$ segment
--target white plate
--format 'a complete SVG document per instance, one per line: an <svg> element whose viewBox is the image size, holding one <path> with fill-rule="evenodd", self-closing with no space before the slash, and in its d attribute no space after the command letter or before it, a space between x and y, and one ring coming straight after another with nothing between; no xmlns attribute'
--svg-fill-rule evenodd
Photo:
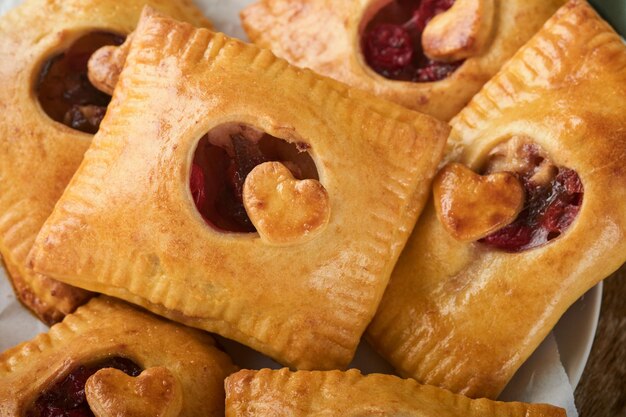
<svg viewBox="0 0 626 417"><path fill-rule="evenodd" d="M569 309L554 329L554 335L561 355L561 359L572 388L578 384L588 357L595 333L600 310L602 287L601 283L590 291ZM10 286L3 275L4 271L0 267L0 351L32 337L42 331L46 328L15 302ZM238 11L253 0L195 0L203 7L218 29L234 36L245 39L245 36L239 24ZM239 365L246 368L279 367L277 363L249 349L231 341L220 339L221 343ZM392 373L392 368L363 342L359 349L352 365L366 373L378 372ZM534 355L524 364L509 386L526 387L538 372L547 366L545 362ZM17 0L0 0L0 13L4 12L10 7L21 2ZM558 356L549 360L558 362ZM548 363L548 367L559 363Z"/></svg>

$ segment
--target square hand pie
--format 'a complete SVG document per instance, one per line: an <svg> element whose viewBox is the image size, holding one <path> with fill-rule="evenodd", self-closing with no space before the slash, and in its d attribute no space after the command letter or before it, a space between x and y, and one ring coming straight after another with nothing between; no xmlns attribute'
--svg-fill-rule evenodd
<svg viewBox="0 0 626 417"><path fill-rule="evenodd" d="M250 39L297 66L310 68L320 73L381 96L413 109L447 120L456 115L481 88L520 47L538 31L546 21L566 0L394 0L260 0L241 12L242 23Z"/></svg>
<svg viewBox="0 0 626 417"><path fill-rule="evenodd" d="M87 61L94 50L104 45L121 43L126 35L134 29L144 5L149 4L164 12L199 25L209 24L189 1L164 0L125 0L122 8L118 0L28 0L0 18L0 164L0 251L18 298L41 319L48 324L56 322L88 299L89 293L34 273L25 266L25 260L37 234L78 166L106 110L110 97L95 90L87 78Z"/></svg>
<svg viewBox="0 0 626 417"><path fill-rule="evenodd" d="M573 0L563 7L452 122L449 159L454 162L439 172L434 185L434 203L429 203L395 269L377 315L367 332L372 344L404 375L472 397L496 398L516 371L546 336L569 306L590 288L616 270L626 259L626 166L626 47L618 36L584 0Z"/></svg>
<svg viewBox="0 0 626 417"><path fill-rule="evenodd" d="M393 267L426 200L430 184L444 148L448 127L432 118L383 101L279 60L268 51L146 11L135 33L109 112L82 164L35 243L31 259L36 270L73 285L125 299L166 317L234 339L298 369L344 367L350 362L360 338L374 314Z"/></svg>
<svg viewBox="0 0 626 417"><path fill-rule="evenodd" d="M380 374L362 375L358 370L340 371L305 371L291 372L287 369L275 370L264 369L259 371L243 370L226 378L226 417L286 416L295 417L315 416L334 417L398 416L411 417L566 417L564 409L544 404L506 403L485 399L473 400L436 387L420 385L415 380Z"/></svg>
<svg viewBox="0 0 626 417"><path fill-rule="evenodd" d="M170 322L134 308L120 301L104 297L95 298L45 333L0 355L0 416L50 416L54 415L111 417L118 416L161 416L166 417L187 416L224 416L224 378L236 370L229 357L217 348L213 340L208 334Z"/></svg>

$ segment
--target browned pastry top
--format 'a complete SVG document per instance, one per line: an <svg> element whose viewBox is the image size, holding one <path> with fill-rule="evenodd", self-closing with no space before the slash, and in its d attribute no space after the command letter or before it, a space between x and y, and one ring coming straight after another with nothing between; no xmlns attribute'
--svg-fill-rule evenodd
<svg viewBox="0 0 626 417"><path fill-rule="evenodd" d="M209 23L189 0L124 0L123 5L117 0L27 0L0 18L0 251L19 299L39 317L48 324L54 323L86 301L89 293L34 273L26 267L25 260L36 236L82 159L92 136L50 119L37 99L37 85L45 68L77 40L93 32L126 35L134 29L144 5L148 4L174 17L207 27ZM57 89L64 88L60 81Z"/></svg>
<svg viewBox="0 0 626 417"><path fill-rule="evenodd" d="M386 78L373 70L364 58L364 34L371 19L392 2L376 0L259 0L241 12L242 23L250 39L260 46L271 49L275 54L298 66L308 68L411 108L434 116L443 120L449 120L461 110L480 89L521 46L537 32L548 19L566 0L457 0L450 9L431 20L426 27L420 45L413 46L442 61L456 61L455 65L462 63L451 75L438 81L424 82L399 81ZM410 21L400 26L410 25Z"/></svg>
<svg viewBox="0 0 626 417"><path fill-rule="evenodd" d="M516 223L499 234L480 241L462 241L450 234L438 220L432 203L428 205L395 269L379 310L368 332L371 342L402 374L470 396L495 398L520 366L542 341L568 307L594 285L615 271L626 259L626 170L623 161L626 157L626 46L609 25L601 19L586 1L572 0L558 12L532 40L521 49L453 121L446 161L461 162L479 174L490 160L493 168L502 163L514 172L515 157L502 161L492 160L498 147L511 144L536 150L536 175L523 177L525 182L540 183L556 169L561 180L544 201L551 203L538 209L537 224ZM541 237L533 234L535 230L543 231L545 239L537 246L531 241L521 247L513 244L516 239ZM569 206L559 199L558 192L572 188L574 205ZM552 213L560 211L567 227L551 224ZM547 224L552 231L536 228Z"/></svg>
<svg viewBox="0 0 626 417"><path fill-rule="evenodd" d="M565 410L545 404L505 403L485 399L473 400L433 386L420 385L414 380L379 374L363 375L357 370L317 372L263 369L259 371L243 370L226 378L226 417L258 417L271 415L275 417L303 417L307 416L344 417L386 416L396 417L566 417Z"/></svg>
<svg viewBox="0 0 626 417"><path fill-rule="evenodd" d="M384 290L392 268L426 200L431 181L441 157L448 128L441 122L292 66L263 49L147 11L134 35L126 63L104 122L82 164L39 237L31 256L35 269L68 283L125 299L170 318L235 339L292 366L306 368L339 368L348 364ZM285 169L290 164L281 160L259 165L246 177L243 189L244 208L259 233L224 230L209 221L196 209L200 196L191 187L194 155L201 140L236 148L235 152L249 152L266 134L311 156L318 175L301 180ZM215 179L207 169L205 181Z"/></svg>
<svg viewBox="0 0 626 417"><path fill-rule="evenodd" d="M46 405L45 401L54 401L55 396L46 394L58 387L70 373L79 374L94 364L123 362L128 364L124 368L139 368L140 376L133 378L119 370L108 367L97 372L86 380L86 398L91 409L98 417L129 416L224 416L224 378L236 370L229 357L214 346L215 342L208 334L170 322L111 298L98 297L68 316L60 323L52 327L49 332L0 354L0 416L23 416ZM72 404L69 399L63 404Z"/></svg>

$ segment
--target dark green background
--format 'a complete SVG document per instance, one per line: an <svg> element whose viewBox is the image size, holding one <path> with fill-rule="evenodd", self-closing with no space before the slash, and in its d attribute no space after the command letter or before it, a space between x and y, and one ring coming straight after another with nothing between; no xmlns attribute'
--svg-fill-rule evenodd
<svg viewBox="0 0 626 417"><path fill-rule="evenodd" d="M626 0L589 0L591 2L605 19L609 21L617 31L621 33L622 36L626 37Z"/></svg>

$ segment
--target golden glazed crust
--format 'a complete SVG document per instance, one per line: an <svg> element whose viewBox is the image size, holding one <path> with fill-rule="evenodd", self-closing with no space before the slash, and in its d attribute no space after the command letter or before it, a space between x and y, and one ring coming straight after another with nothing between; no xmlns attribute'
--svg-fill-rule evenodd
<svg viewBox="0 0 626 417"><path fill-rule="evenodd" d="M123 298L170 318L232 338L292 366L304 368L334 368L348 365L361 335L372 318L394 264L424 204L436 166L440 160L448 127L432 118L380 100L308 71L294 68L265 50L148 12L135 33L128 59L103 125L85 159L39 237L31 256L35 269L71 284ZM330 220L313 240L284 245L267 245L255 234L232 234L220 232L207 225L194 206L189 187L189 175L196 144L210 129L230 122L243 123L310 150L329 198Z"/></svg>
<svg viewBox="0 0 626 417"><path fill-rule="evenodd" d="M227 355L215 347L214 341L208 334L167 321L136 309L120 301L105 297L98 297L68 316L60 323L52 327L49 332L0 354L0 416L22 416L42 392L64 378L66 374L81 365L88 365L110 357L123 357L131 360L144 369L144 373L166 372L176 380L183 393L181 416L224 416L224 396L223 379L237 369ZM118 409L133 397L113 397L107 402L110 410ZM152 397L151 403L160 400Z"/></svg>
<svg viewBox="0 0 626 417"><path fill-rule="evenodd" d="M513 222L522 210L525 202L525 191L519 179L512 173L507 171L481 176L462 164L456 163L451 163L439 171L433 183L433 195L437 217L448 233L457 240L470 242L478 240L492 233Z"/></svg>
<svg viewBox="0 0 626 417"><path fill-rule="evenodd" d="M83 34L96 30L127 34L134 29L143 5L148 4L164 12L199 25L209 25L190 1L160 0L126 0L122 8L118 0L29 0L0 18L0 251L19 299L46 323L50 324L58 321L88 299L89 293L35 274L25 266L25 260L36 235L78 166L91 140L91 135L74 130L50 119L40 107L34 88L42 63L66 48Z"/></svg>
<svg viewBox="0 0 626 417"><path fill-rule="evenodd" d="M320 73L381 96L413 109L447 120L457 114L479 90L500 68L541 26L566 0L493 0L493 21L489 27L492 33L488 36L479 36L486 44L448 78L437 82L417 83L389 80L377 74L367 66L362 56L360 34L366 22L389 1L379 0L261 0L241 12L242 23L251 40L295 65L312 69ZM453 27L461 27L464 20L470 19L465 8L458 8L459 15L453 20L462 20ZM456 39L448 39L453 48ZM476 13L487 13L477 7ZM462 3L482 3L475 0L471 2Z"/></svg>
<svg viewBox="0 0 626 417"><path fill-rule="evenodd" d="M583 0L573 0L563 7L452 122L449 158L479 170L488 153L499 144L515 136L531 137L557 165L577 170L584 188L582 207L573 224L558 238L543 246L517 253L505 253L477 243L463 243L452 238L438 221L431 201L420 219L394 272L377 315L367 332L372 343L403 375L473 397L495 398L520 366L536 348L570 305L590 288L616 270L626 259L626 212L623 202L626 196L626 48L617 34Z"/></svg>
<svg viewBox="0 0 626 417"><path fill-rule="evenodd" d="M333 417L372 417L376 416L401 417L562 417L566 415L563 409L544 404L506 403L484 399L472 400L437 387L420 385L414 380L379 374L363 376L358 370L318 372L263 369L259 371L243 370L226 378L226 417L286 416L293 417L312 417L316 416Z"/></svg>

